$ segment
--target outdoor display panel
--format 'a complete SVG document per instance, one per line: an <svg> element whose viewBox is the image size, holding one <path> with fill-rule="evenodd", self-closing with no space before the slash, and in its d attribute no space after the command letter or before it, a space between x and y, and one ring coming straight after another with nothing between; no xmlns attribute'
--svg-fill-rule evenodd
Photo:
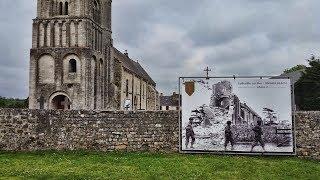
<svg viewBox="0 0 320 180"><path fill-rule="evenodd" d="M183 153L215 153L238 154L252 154L279 155L295 155L295 145L292 92L290 79L248 77L244 78L232 77L229 78L183 77L179 79L182 111L180 119L180 151Z"/></svg>

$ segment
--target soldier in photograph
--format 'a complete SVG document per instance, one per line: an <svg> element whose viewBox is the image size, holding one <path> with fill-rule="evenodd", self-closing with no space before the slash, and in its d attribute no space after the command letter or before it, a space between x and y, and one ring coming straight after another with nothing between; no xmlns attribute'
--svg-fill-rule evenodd
<svg viewBox="0 0 320 180"><path fill-rule="evenodd" d="M264 152L265 150L265 145L262 138L263 132L261 127L262 123L262 121L258 121L256 126L252 129L254 132L254 143L252 144L251 151L253 151L253 148L259 144L260 142L260 144L263 149Z"/></svg>
<svg viewBox="0 0 320 180"><path fill-rule="evenodd" d="M195 136L193 128L193 118L189 118L189 122L186 128L186 142L185 144L187 149L189 144L190 138L191 140L191 147L189 148L195 148L193 147L195 140Z"/></svg>
<svg viewBox="0 0 320 180"><path fill-rule="evenodd" d="M232 132L231 127L231 121L229 121L228 120L227 125L225 128L225 144L224 142L225 151L227 150L227 146L230 141L231 145L231 150L234 150L234 141Z"/></svg>

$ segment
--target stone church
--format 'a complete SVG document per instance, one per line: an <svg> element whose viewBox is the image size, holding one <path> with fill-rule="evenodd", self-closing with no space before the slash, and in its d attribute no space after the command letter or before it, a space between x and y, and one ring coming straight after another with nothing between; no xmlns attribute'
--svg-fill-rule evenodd
<svg viewBox="0 0 320 180"><path fill-rule="evenodd" d="M122 53L113 47L111 15L112 15L112 0L38 0L37 5L37 16L33 21L33 25L32 48L30 52L30 65L29 108L32 109L97 110L157 110L159 105L159 96L156 88L156 84L148 74L137 61L130 59L128 53Z"/></svg>

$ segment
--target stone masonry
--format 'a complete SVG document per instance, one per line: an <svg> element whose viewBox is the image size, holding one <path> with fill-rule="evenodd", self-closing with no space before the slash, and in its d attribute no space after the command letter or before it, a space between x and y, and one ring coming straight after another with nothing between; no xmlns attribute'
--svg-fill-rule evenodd
<svg viewBox="0 0 320 180"><path fill-rule="evenodd" d="M0 109L0 150L17 151L52 150L88 150L111 151L117 150L132 151L149 151L153 152L157 151L174 152L178 152L179 148L179 123L178 119L179 115L179 111L140 111L134 112L112 111L101 112L87 111L65 111L43 110ZM296 115L296 128L297 156L320 159L320 112L298 112Z"/></svg>
<svg viewBox="0 0 320 180"><path fill-rule="evenodd" d="M96 110L123 110L124 101L129 100L131 106L130 110L157 110L157 95L156 84L139 63L129 58L128 53L123 54L113 46L112 29L112 0L37 0L37 16L33 21L32 47L30 51L29 96L29 108L32 109Z"/></svg>
<svg viewBox="0 0 320 180"><path fill-rule="evenodd" d="M174 112L154 112L150 111L132 112L102 112L98 113L93 111L74 111L32 110L0 109L0 150L26 151L43 150L76 150L81 149L88 150L111 151L115 150L138 151L146 150L147 151L165 151L174 152L178 151L178 113Z"/></svg>
<svg viewBox="0 0 320 180"><path fill-rule="evenodd" d="M298 112L296 115L296 136L298 152L298 155L301 156L312 157L310 158L320 159L320 112Z"/></svg>

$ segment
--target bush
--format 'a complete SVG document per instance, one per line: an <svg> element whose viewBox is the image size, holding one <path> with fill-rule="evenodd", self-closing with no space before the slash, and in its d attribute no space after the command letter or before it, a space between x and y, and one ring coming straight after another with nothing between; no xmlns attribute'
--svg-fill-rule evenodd
<svg viewBox="0 0 320 180"><path fill-rule="evenodd" d="M28 99L16 99L10 98L0 97L0 108L15 108L24 109L28 108Z"/></svg>

